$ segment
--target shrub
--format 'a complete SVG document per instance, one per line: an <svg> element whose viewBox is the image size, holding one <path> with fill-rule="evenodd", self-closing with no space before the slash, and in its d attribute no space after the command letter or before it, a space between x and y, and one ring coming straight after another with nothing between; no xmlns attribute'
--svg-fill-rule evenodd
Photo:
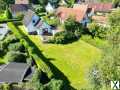
<svg viewBox="0 0 120 90"><path fill-rule="evenodd" d="M60 32L55 35L52 41L51 39L50 42L52 42L58 44L66 44L74 41L80 38L80 37L82 33L82 29L83 29L81 24L76 22L73 17L69 17L65 22L64 25L65 31Z"/></svg>
<svg viewBox="0 0 120 90"><path fill-rule="evenodd" d="M1 90L10 90L10 85L8 84L3 84L1 88L3 89Z"/></svg>
<svg viewBox="0 0 120 90"><path fill-rule="evenodd" d="M62 90L63 85L63 81L61 80L52 79L49 83L45 85L45 89L43 90Z"/></svg>
<svg viewBox="0 0 120 90"><path fill-rule="evenodd" d="M20 52L11 51L7 53L5 57L5 61L14 62L26 62L26 55L25 54Z"/></svg>
<svg viewBox="0 0 120 90"><path fill-rule="evenodd" d="M32 57L31 59L30 57L26 59L27 63L27 64L31 66L32 64L32 60L33 62Z"/></svg>
<svg viewBox="0 0 120 90"><path fill-rule="evenodd" d="M109 32L108 28L106 27L99 26L99 25L93 22L94 23L92 23L88 25L89 31L94 39L94 37L97 37L102 38L106 38L107 32Z"/></svg>
<svg viewBox="0 0 120 90"><path fill-rule="evenodd" d="M7 48L7 43L2 41L0 41L0 57L4 56L5 52L6 54Z"/></svg>
<svg viewBox="0 0 120 90"><path fill-rule="evenodd" d="M102 49L109 46L108 42L105 40L103 40L97 37L95 38L93 38L89 35L83 35L81 38L82 40L98 48L101 48Z"/></svg>
<svg viewBox="0 0 120 90"><path fill-rule="evenodd" d="M48 14L50 15L44 16L45 23L46 21L49 25L57 27L60 23L59 19L53 14Z"/></svg>
<svg viewBox="0 0 120 90"><path fill-rule="evenodd" d="M20 43L19 42L17 43L13 43L9 44L8 49L10 51L17 51L24 52L25 51L25 47Z"/></svg>
<svg viewBox="0 0 120 90"><path fill-rule="evenodd" d="M54 43L59 44L64 44L65 42L65 33L63 32L59 32L61 33L57 33L54 38L53 41Z"/></svg>
<svg viewBox="0 0 120 90"><path fill-rule="evenodd" d="M17 13L16 17L17 16L16 18L20 20L22 20L24 18L24 14L20 13Z"/></svg>
<svg viewBox="0 0 120 90"><path fill-rule="evenodd" d="M69 31L67 32L71 31L69 32L74 32L75 30L76 23L75 18L76 17L71 16L65 21L64 26L65 31Z"/></svg>
<svg viewBox="0 0 120 90"><path fill-rule="evenodd" d="M7 44L11 43L15 43L19 41L20 40L13 35L9 35L5 38L4 42L8 43Z"/></svg>
<svg viewBox="0 0 120 90"><path fill-rule="evenodd" d="M12 14L8 8L6 11L7 20L8 19L12 19Z"/></svg>

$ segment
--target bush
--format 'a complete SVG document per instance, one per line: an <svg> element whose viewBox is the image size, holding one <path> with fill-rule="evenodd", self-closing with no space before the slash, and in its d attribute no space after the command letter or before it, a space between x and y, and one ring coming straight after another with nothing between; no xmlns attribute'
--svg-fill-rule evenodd
<svg viewBox="0 0 120 90"><path fill-rule="evenodd" d="M8 84L3 84L2 86L1 84L1 89L4 90L10 90L10 85Z"/></svg>
<svg viewBox="0 0 120 90"><path fill-rule="evenodd" d="M7 44L19 42L19 39L17 38L13 35L9 35L5 38L4 42L8 43Z"/></svg>
<svg viewBox="0 0 120 90"><path fill-rule="evenodd" d="M46 22L50 25L56 27L60 24L60 22L58 18L53 14L48 14L50 15L44 16L45 23Z"/></svg>
<svg viewBox="0 0 120 90"><path fill-rule="evenodd" d="M65 42L65 33L63 32L59 32L61 33L57 33L54 37L52 41L51 39L51 41L57 44L64 44Z"/></svg>
<svg viewBox="0 0 120 90"><path fill-rule="evenodd" d="M91 23L90 25L89 23L88 29L89 27L89 31L94 39L94 37L97 37L102 38L106 38L107 33L109 32L107 27L105 27L99 26L99 25L95 23Z"/></svg>
<svg viewBox="0 0 120 90"><path fill-rule="evenodd" d="M80 37L82 33L82 31L83 29L81 24L76 22L73 17L69 17L65 22L64 25L65 31L63 31L58 33L54 36L53 40L51 40L49 41L57 44L66 44L74 41L80 38Z"/></svg>
<svg viewBox="0 0 120 90"><path fill-rule="evenodd" d="M20 20L22 20L24 18L24 14L20 13L17 13L16 18Z"/></svg>
<svg viewBox="0 0 120 90"><path fill-rule="evenodd" d="M7 43L2 41L0 41L0 57L3 57L7 51Z"/></svg>
<svg viewBox="0 0 120 90"><path fill-rule="evenodd" d="M8 8L6 11L7 20L8 19L12 19L12 14Z"/></svg>
<svg viewBox="0 0 120 90"><path fill-rule="evenodd" d="M45 89L43 90L62 90L63 85L63 81L61 80L52 79L49 83L45 85Z"/></svg>
<svg viewBox="0 0 120 90"><path fill-rule="evenodd" d="M12 62L26 62L26 55L25 54L20 52L11 51L7 53L5 57L5 61Z"/></svg>
<svg viewBox="0 0 120 90"><path fill-rule="evenodd" d="M24 52L25 51L25 47L19 42L15 43L13 43L9 44L8 49L10 51L17 51Z"/></svg>
<svg viewBox="0 0 120 90"><path fill-rule="evenodd" d="M109 46L108 42L105 40L103 40L97 37L93 39L90 35L83 35L81 38L82 40L98 48L101 48L102 49Z"/></svg>

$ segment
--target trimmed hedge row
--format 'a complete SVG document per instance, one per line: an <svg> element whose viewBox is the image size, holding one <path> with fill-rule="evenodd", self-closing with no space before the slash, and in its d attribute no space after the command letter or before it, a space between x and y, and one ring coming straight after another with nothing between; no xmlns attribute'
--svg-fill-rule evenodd
<svg viewBox="0 0 120 90"><path fill-rule="evenodd" d="M5 20L0 19L0 23L3 23L15 21L19 21L21 19L3 19Z"/></svg>
<svg viewBox="0 0 120 90"><path fill-rule="evenodd" d="M30 44L26 39L26 37L29 37L26 35L24 35L20 33L22 31L18 29L17 26L15 26L12 22L8 22L8 28L9 26L10 30L12 30L12 31L15 35L16 37L20 39L21 43L26 47L30 56L32 56L36 63L38 67L39 70L40 68L43 72L47 73L48 77L51 78L52 78L53 74L51 70L50 69L46 64L35 52L34 47L30 45Z"/></svg>

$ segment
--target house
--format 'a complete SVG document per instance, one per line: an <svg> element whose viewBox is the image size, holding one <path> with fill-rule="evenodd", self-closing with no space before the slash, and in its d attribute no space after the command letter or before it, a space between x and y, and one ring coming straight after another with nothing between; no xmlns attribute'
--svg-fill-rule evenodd
<svg viewBox="0 0 120 90"><path fill-rule="evenodd" d="M25 14L23 21L23 24L26 26L27 30L28 33L31 34L37 34L36 28L35 25L37 21L39 21L40 18L35 14L36 13L31 10L27 10L29 11Z"/></svg>
<svg viewBox="0 0 120 90"><path fill-rule="evenodd" d="M16 83L23 82L25 78L29 76L32 72L31 73L31 68L28 64L24 63L19 63L11 62L11 63L4 65L1 66L0 71L0 83L2 84L3 83L7 83L11 84L12 83Z"/></svg>
<svg viewBox="0 0 120 90"><path fill-rule="evenodd" d="M79 5L77 6L72 8L60 7L57 9L57 14L56 12L57 15L60 19L61 23L65 23L64 22L68 17L72 15L73 16L75 17L76 21L82 23L85 27L86 25L89 21L89 17L93 14L91 13L94 13L94 10L92 8L88 8L88 5L81 4L83 5Z"/></svg>
<svg viewBox="0 0 120 90"><path fill-rule="evenodd" d="M94 12L103 12L101 13L105 12L103 13L110 12L113 7L113 4L111 3L90 3L89 6L89 8L94 8Z"/></svg>
<svg viewBox="0 0 120 90"><path fill-rule="evenodd" d="M42 20L42 18L41 18L35 14L32 10L28 10L28 11L25 16L23 20L24 25L27 27L27 31L29 34L33 34L44 35L52 35L52 31L51 26L47 24L47 23Z"/></svg>
<svg viewBox="0 0 120 90"><path fill-rule="evenodd" d="M12 13L13 17L15 17L22 14L23 15L27 12L30 7L29 2L29 0L15 0L15 4L10 5L10 10Z"/></svg>
<svg viewBox="0 0 120 90"><path fill-rule="evenodd" d="M6 23L2 24L0 24L0 40L4 39L4 38L8 33L9 31Z"/></svg>
<svg viewBox="0 0 120 90"><path fill-rule="evenodd" d="M55 10L53 6L52 6L49 2L45 8L48 13L53 13Z"/></svg>
<svg viewBox="0 0 120 90"><path fill-rule="evenodd" d="M23 15L28 11L29 7L29 5L23 4L12 4L14 5L10 5L10 10L12 13L13 17L15 17L19 15L22 15L23 13Z"/></svg>
<svg viewBox="0 0 120 90"><path fill-rule="evenodd" d="M92 20L99 25L106 27L108 27L109 26L108 21L108 20L107 16L102 16L94 15L93 17L92 15Z"/></svg>
<svg viewBox="0 0 120 90"><path fill-rule="evenodd" d="M79 2L88 4L89 3L98 3L100 1L98 0L76 0Z"/></svg>
<svg viewBox="0 0 120 90"><path fill-rule="evenodd" d="M15 0L15 4L29 4L29 0Z"/></svg>

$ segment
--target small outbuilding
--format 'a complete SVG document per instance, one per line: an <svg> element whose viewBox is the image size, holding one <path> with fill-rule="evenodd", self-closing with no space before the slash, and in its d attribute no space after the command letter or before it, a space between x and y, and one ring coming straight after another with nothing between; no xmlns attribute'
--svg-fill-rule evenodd
<svg viewBox="0 0 120 90"><path fill-rule="evenodd" d="M2 68L0 68L0 81L1 85L3 83L11 83L9 84L13 83L16 83L23 82L27 74L28 76L28 73L31 74L30 67L28 64L24 63L17 63L13 62L11 63L10 63L6 65L2 66Z"/></svg>

